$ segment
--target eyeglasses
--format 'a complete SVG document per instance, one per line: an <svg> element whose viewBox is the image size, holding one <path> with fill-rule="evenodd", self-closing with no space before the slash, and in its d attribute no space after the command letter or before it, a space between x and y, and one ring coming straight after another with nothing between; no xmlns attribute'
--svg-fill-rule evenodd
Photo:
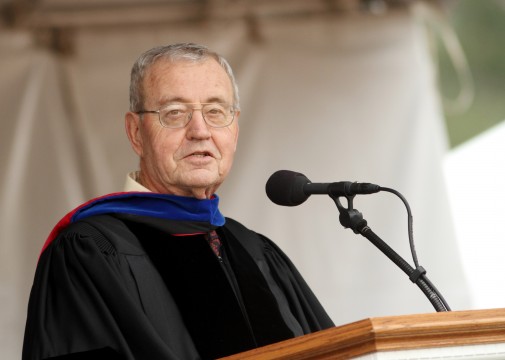
<svg viewBox="0 0 505 360"><path fill-rule="evenodd" d="M205 103L201 104L183 103L176 103L172 104L169 104L156 111L152 110L141 110L136 112L137 114L154 113L158 114L160 123L163 127L170 128L182 128L186 126L192 118L193 112L197 110L201 111L203 118L207 125L216 128L228 127L233 122L236 110L231 107L230 105L218 103ZM190 105L201 105L201 108L194 108Z"/></svg>

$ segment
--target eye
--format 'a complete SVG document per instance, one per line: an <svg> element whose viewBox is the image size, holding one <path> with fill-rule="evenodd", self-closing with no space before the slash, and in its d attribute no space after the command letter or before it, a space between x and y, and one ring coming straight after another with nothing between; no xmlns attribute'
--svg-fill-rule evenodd
<svg viewBox="0 0 505 360"><path fill-rule="evenodd" d="M179 115L184 112L180 109L175 109L171 110L167 110L167 115L171 116L175 116Z"/></svg>
<svg viewBox="0 0 505 360"><path fill-rule="evenodd" d="M225 108L223 105L219 104L210 104L205 107L205 114L211 116L221 116L225 114Z"/></svg>
<svg viewBox="0 0 505 360"><path fill-rule="evenodd" d="M188 113L187 107L183 105L176 104L172 104L167 106L163 109L160 112L163 118L177 118L183 116Z"/></svg>

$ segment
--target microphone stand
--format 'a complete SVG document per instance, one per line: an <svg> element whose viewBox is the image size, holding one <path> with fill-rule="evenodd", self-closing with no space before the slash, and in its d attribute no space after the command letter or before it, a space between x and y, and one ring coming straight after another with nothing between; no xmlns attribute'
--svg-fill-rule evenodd
<svg viewBox="0 0 505 360"><path fill-rule="evenodd" d="M357 210L353 208L353 201L354 195L346 195L348 206L346 209L341 203L338 196L328 194L334 201L340 213L339 218L341 224L346 228L352 229L356 234L360 234L366 238L382 252L402 270L408 275L410 280L418 286L434 307L437 312L450 311L449 307L437 290L426 276L426 271L421 265L415 269L398 254L378 236L374 233L363 218L362 214Z"/></svg>

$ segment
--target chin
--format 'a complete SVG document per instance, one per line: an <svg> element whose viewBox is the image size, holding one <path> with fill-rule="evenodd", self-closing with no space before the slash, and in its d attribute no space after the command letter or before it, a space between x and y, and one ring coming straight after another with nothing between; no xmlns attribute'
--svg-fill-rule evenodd
<svg viewBox="0 0 505 360"><path fill-rule="evenodd" d="M218 177L214 176L202 176L198 177L192 177L186 181L185 182L185 186L189 188L217 188L217 185L221 183L220 179Z"/></svg>

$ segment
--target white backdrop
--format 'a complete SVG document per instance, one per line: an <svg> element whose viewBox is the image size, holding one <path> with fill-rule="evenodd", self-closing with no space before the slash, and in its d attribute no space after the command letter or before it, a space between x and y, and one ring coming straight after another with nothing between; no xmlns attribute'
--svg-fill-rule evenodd
<svg viewBox="0 0 505 360"><path fill-rule="evenodd" d="M448 146L423 22L410 11L396 11L377 16L358 14L336 16L259 20L259 37L251 38L248 26L238 20L224 24L161 26L149 28L104 28L77 31L74 56L62 57L33 45L29 34L3 31L0 35L1 180L0 227L0 292L1 310L0 347L7 358L19 357L27 300L38 253L50 229L66 212L88 198L120 190L126 173L138 165L123 131L123 116L128 106L129 69L139 53L153 46L182 41L205 43L227 57L235 70L241 91L242 107L239 147L234 168L227 183L219 190L223 213L272 238L286 251L305 277L337 325L368 317L435 311L417 287L367 240L339 226L337 209L327 196L314 196L295 209L271 204L264 193L265 180L278 168L303 172L315 183L345 180L372 182L399 190L410 202L414 216L414 233L420 261L454 310L472 308L454 235L442 172L442 159ZM372 229L410 262L406 213L400 200L386 193L355 198L355 207L362 211Z"/></svg>
<svg viewBox="0 0 505 360"><path fill-rule="evenodd" d="M503 158L505 151L505 121L502 122L462 145L452 150L446 157L444 163L444 169L449 186L448 189L449 197L453 210L454 223L457 224L456 233L463 262L463 266L471 292L472 303L475 308L502 308L505 303L505 288L503 284L502 275L505 271L505 264L502 257L505 252L504 236L501 230L501 225L505 211L505 165Z"/></svg>

